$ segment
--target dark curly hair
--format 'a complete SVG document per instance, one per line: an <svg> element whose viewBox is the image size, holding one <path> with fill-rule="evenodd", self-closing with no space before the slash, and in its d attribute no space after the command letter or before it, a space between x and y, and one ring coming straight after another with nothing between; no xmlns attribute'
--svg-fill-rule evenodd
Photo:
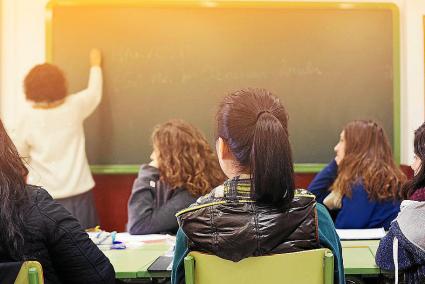
<svg viewBox="0 0 425 284"><path fill-rule="evenodd" d="M24 80L24 91L27 99L34 102L39 103L49 103L53 102L58 101L66 97L68 92L67 83L64 74L61 69L54 65L47 63L34 66L27 75Z"/></svg>

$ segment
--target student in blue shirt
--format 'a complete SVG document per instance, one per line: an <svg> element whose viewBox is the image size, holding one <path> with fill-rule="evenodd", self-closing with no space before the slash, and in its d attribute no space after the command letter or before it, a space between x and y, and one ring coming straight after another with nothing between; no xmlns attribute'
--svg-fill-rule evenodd
<svg viewBox="0 0 425 284"><path fill-rule="evenodd" d="M308 188L316 197L317 201L323 204L330 210L339 210L335 222L335 227L342 229L355 229L383 227L388 229L392 220L398 215L400 204L400 188L405 179L404 175L394 162L390 145L382 127L373 121L355 120L346 125L340 135L340 140L334 149L336 153L335 159L316 176Z"/></svg>

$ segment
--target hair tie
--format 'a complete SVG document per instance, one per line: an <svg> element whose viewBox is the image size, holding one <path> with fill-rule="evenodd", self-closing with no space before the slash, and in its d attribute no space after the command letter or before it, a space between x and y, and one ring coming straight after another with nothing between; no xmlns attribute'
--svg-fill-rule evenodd
<svg viewBox="0 0 425 284"><path fill-rule="evenodd" d="M264 111L260 111L257 115L257 119L256 117L257 121L261 115L265 113L267 113L271 114L271 112L267 110L262 110Z"/></svg>

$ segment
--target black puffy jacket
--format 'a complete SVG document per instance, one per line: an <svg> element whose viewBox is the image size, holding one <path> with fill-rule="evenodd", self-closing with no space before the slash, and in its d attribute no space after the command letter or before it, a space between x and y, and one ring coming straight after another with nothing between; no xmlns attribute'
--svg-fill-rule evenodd
<svg viewBox="0 0 425 284"><path fill-rule="evenodd" d="M115 273L111 264L108 259L89 238L75 218L61 205L52 199L45 189L33 186L27 186L29 197L29 203L24 207L25 217L24 255L27 260L36 260L41 263L46 284L53 283L115 283ZM9 258L7 253L0 243L0 262L16 261ZM7 228L1 228L1 230L7 230Z"/></svg>
<svg viewBox="0 0 425 284"><path fill-rule="evenodd" d="M290 252L319 248L318 224L315 197L306 191L298 191L288 209L277 208L271 205L262 205L250 199L250 180L234 178L225 182L224 186L220 186L207 195L198 199L197 203L177 214L180 226L188 238L189 249L211 253L225 259L237 261L247 257Z"/></svg>

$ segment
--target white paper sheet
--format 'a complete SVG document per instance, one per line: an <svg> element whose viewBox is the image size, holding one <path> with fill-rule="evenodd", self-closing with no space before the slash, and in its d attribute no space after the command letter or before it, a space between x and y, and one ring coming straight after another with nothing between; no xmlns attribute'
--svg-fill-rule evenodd
<svg viewBox="0 0 425 284"><path fill-rule="evenodd" d="M386 235L384 228L375 228L373 229L338 229L336 230L341 240L359 240L376 239L380 239Z"/></svg>

